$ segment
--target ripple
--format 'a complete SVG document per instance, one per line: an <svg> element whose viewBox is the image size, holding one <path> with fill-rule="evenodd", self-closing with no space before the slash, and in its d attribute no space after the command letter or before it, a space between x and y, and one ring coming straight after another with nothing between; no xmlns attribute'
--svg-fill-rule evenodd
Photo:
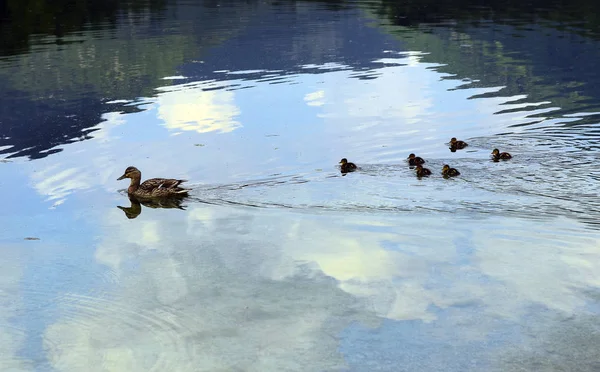
<svg viewBox="0 0 600 372"><path fill-rule="evenodd" d="M114 362L115 353L127 353L127 350L117 350L118 347L131 348L134 356L154 350L155 355L147 356L134 365L144 365L148 371L182 370L194 370L192 362L195 358L195 349L188 344L198 326L198 321L186 315L176 308L159 304L142 308L136 307L126 298L112 300L104 298L70 294L63 297L61 304L65 307L62 322L50 327L44 338L44 346L54 365L59 366L67 361L61 360L65 349L79 348L82 356L87 352L98 353L102 365L107 366ZM97 342L106 343L114 348L82 350L87 346L79 341L75 344L69 332L82 334ZM151 350L137 348L152 345ZM88 360L82 361L82 366L88 364Z"/></svg>
<svg viewBox="0 0 600 372"><path fill-rule="evenodd" d="M24 366L31 363L27 360L16 355L16 353L10 352L6 349L12 348L20 344L20 341L26 339L26 331L7 322L6 323L0 322L0 329L2 333L0 346L4 352L0 353L0 365L4 371L16 370L23 370Z"/></svg>
<svg viewBox="0 0 600 372"><path fill-rule="evenodd" d="M25 314L45 311L64 300L66 295L58 291L64 288L72 288L76 286L75 281L81 281L83 277L87 281L96 283L100 289L107 285L118 284L119 278L115 271L105 266L101 267L95 264L77 262L57 261L52 262L53 271L60 273L78 273L75 275L56 275L52 283L45 285L39 285L37 276L35 276L23 285L20 290L22 294L22 299L19 305L18 313ZM47 260L43 264L48 265Z"/></svg>
<svg viewBox="0 0 600 372"><path fill-rule="evenodd" d="M449 213L511 216L523 218L541 219L562 216L589 221L600 217L600 201L598 197L597 182L600 177L600 171L595 169L595 153L565 152L563 148L554 150L550 145L523 141L523 147L517 142L506 138L500 140L480 139L473 141L469 151L452 155L453 160L429 158L427 165L434 173L431 177L421 180L416 179L414 171L404 164L361 164L359 171L343 176L336 172L325 172L290 174L220 185L196 185L192 193L194 201L207 204L259 208L281 208L307 212L411 213L417 211L425 213ZM512 161L496 163L489 159L489 150L494 145L514 154ZM461 176L455 179L444 180L438 173L444 163L449 163L461 171Z"/></svg>

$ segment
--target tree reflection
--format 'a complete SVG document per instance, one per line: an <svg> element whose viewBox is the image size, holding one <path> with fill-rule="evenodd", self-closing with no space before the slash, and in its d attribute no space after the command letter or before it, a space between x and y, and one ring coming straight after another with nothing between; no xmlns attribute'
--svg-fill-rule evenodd
<svg viewBox="0 0 600 372"><path fill-rule="evenodd" d="M535 24L542 20L551 21L553 26L563 29L567 23L576 22L578 30L600 37L600 21L597 15L600 10L600 3L593 0L575 0L568 3L549 2L545 0L530 0L526 1L512 0L494 0L486 1L484 6L478 0L408 0L400 2L392 0L383 0L376 6L379 15L388 17L394 24L404 26L418 26L424 23L439 23L443 21L461 21L462 25L468 22L479 23L489 21L502 21L502 23Z"/></svg>
<svg viewBox="0 0 600 372"><path fill-rule="evenodd" d="M62 37L71 32L83 30L86 25L95 25L102 24L103 28L110 27L115 27L118 15L146 12L156 13L165 10L165 0L134 0L84 1L58 0L53 1L37 0L7 0L0 3L1 30L3 42L0 46L0 55L8 55L28 50L31 36L36 34L53 35L57 37Z"/></svg>

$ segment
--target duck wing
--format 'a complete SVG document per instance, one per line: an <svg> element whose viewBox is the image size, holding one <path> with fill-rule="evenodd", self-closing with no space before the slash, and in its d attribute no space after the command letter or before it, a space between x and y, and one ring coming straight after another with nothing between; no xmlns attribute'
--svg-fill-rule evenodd
<svg viewBox="0 0 600 372"><path fill-rule="evenodd" d="M156 178L152 178L154 179L149 179L143 182L138 188L150 192L154 190L169 190L174 191L181 188L177 187L182 183L187 181L186 180L174 179Z"/></svg>

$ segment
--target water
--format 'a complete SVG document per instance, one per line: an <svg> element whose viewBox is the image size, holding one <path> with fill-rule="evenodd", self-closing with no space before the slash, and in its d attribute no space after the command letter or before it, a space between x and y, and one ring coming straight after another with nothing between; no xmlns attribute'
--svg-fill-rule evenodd
<svg viewBox="0 0 600 372"><path fill-rule="evenodd" d="M404 2L370 1L242 2L210 1L95 2L79 7L30 7L27 13L14 1L0 6L3 46L0 50L0 171L5 198L0 219L0 368L6 371L598 371L600 291L600 202L598 196L600 141L599 79L595 71L600 49L595 2L575 1L566 8L547 2L494 2L486 9L469 2ZM192 196L181 205L145 206L128 201L125 181L115 181L129 164L140 168L144 177L188 178ZM419 181L404 161L411 151L425 158L433 176ZM360 165L360 171L342 176L335 165L344 156ZM509 162L491 163L489 155L493 147L514 154ZM446 162L461 171L461 177L446 180L438 173ZM469 148L451 153L446 144L453 135L469 143Z"/></svg>

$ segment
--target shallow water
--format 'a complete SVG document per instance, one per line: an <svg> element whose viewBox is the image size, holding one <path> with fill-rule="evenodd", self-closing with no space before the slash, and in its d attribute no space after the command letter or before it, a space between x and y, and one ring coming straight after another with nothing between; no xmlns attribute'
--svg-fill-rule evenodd
<svg viewBox="0 0 600 372"><path fill-rule="evenodd" d="M597 371L600 293L600 213L598 157L600 153L600 78L596 75L600 29L587 14L594 14L595 3L574 2L567 11L537 2L498 2L485 9L468 2L341 2L241 2L209 1L126 2L74 8L47 19L54 9L33 8L30 18L20 17L16 1L0 9L4 45L0 50L0 169L5 197L0 233L0 366L3 371L522 371ZM129 202L124 181L115 181L129 164L138 167L145 177L186 178L192 194L180 208L151 208ZM419 180L405 162L411 151L425 158L433 176ZM344 156L360 165L359 171L342 176L336 163ZM492 148L512 153L513 160L495 163L489 160ZM450 153L447 143L453 135L470 143L466 149ZM444 180L439 172L444 163L461 170L460 177Z"/></svg>

